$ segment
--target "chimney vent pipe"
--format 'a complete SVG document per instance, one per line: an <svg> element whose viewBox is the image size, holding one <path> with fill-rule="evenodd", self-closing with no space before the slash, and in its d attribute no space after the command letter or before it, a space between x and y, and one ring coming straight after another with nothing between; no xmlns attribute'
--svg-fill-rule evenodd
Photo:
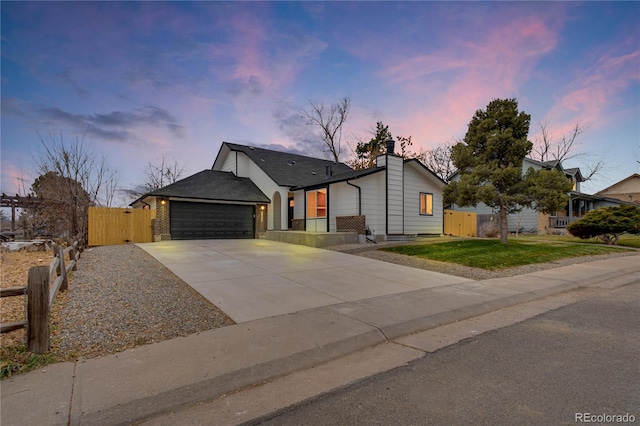
<svg viewBox="0 0 640 426"><path fill-rule="evenodd" d="M389 138L386 142L386 153L391 155L395 155L394 151L395 145L395 141L391 138Z"/></svg>

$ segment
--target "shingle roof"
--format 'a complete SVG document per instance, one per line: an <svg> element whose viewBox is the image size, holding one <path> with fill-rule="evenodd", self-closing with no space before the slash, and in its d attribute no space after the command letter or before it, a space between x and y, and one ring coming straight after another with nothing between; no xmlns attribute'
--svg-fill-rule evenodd
<svg viewBox="0 0 640 426"><path fill-rule="evenodd" d="M272 150L224 142L223 144L229 147L230 151L235 151L242 152L246 155L268 175L277 185L293 187L309 185L324 180L326 176L326 166L331 166L333 175L353 171L350 167L345 164L332 161Z"/></svg>
<svg viewBox="0 0 640 426"><path fill-rule="evenodd" d="M579 168L568 168L564 169L565 174L569 175L573 177L579 182L583 182L585 180L584 179Z"/></svg>
<svg viewBox="0 0 640 426"><path fill-rule="evenodd" d="M244 178L236 177L233 173L213 170L203 170L203 171L151 192L147 196L156 196L190 198L209 200L251 202L270 202L269 198L248 178Z"/></svg>
<svg viewBox="0 0 640 426"><path fill-rule="evenodd" d="M385 170L386 170L386 167L371 167L373 168L358 170L349 170L349 171L333 175L328 177L324 177L310 184L302 185L292 188L292 190L296 190L306 188L312 188L316 186L323 186L327 184L339 182L349 180L355 179Z"/></svg>

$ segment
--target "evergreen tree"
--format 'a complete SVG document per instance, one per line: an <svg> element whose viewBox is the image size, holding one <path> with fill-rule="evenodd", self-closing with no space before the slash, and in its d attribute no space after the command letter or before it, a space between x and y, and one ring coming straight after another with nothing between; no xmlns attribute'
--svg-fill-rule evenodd
<svg viewBox="0 0 640 426"><path fill-rule="evenodd" d="M506 244L508 231L508 214L517 212L526 207L536 207L543 212L550 212L561 208L567 201L567 193L571 188L571 184L560 171L530 170L524 175L522 168L524 158L531 152L533 144L527 139L531 116L518 110L517 99L497 99L490 102L484 110L478 110L470 121L467 133L462 141L452 147L452 162L459 172L460 179L451 183L445 187L444 195L446 203L453 203L463 206L475 206L481 202L499 211L501 242Z"/></svg>

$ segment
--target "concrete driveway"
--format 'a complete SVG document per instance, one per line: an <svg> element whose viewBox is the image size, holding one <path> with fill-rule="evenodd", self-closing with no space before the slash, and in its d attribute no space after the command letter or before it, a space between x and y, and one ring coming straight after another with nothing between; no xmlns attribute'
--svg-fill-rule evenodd
<svg viewBox="0 0 640 426"><path fill-rule="evenodd" d="M171 241L137 244L232 318L235 322L240 323L304 310L422 289L471 281L467 279L393 264L348 254L309 247L264 240L215 240Z"/></svg>

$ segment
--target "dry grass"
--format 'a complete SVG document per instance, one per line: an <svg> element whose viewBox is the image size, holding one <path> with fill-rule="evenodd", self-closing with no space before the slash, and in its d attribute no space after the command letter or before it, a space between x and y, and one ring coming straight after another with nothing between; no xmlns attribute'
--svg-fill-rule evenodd
<svg viewBox="0 0 640 426"><path fill-rule="evenodd" d="M37 368L56 361L56 355L50 351L42 355L33 354L25 350L25 328L0 335L0 377L4 379L14 373L22 372ZM33 266L47 266L53 258L53 250L45 252L31 252L27 251L9 252L1 252L0 257L0 288L17 287L27 286L28 270ZM0 323L12 322L26 319L26 296L17 296L13 297L0 298ZM55 337L60 308L65 295L58 295L51 310L52 347L55 347Z"/></svg>
<svg viewBox="0 0 640 426"><path fill-rule="evenodd" d="M49 264L53 258L53 251L43 252L37 252L20 251L16 252L2 252L0 258L0 288L27 286L28 272L29 268L36 266L45 266ZM0 322L4 323L9 322L24 320L26 313L26 296L0 298ZM25 330L17 330L13 332L2 334L0 338L0 346L5 347L18 345L24 343L25 335Z"/></svg>

